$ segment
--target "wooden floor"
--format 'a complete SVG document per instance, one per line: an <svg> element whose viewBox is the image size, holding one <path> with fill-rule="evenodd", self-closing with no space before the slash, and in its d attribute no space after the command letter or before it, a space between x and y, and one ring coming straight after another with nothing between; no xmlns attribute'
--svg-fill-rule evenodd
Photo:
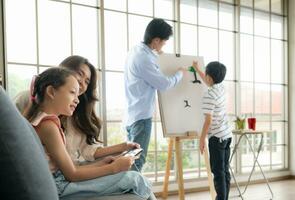
<svg viewBox="0 0 295 200"><path fill-rule="evenodd" d="M284 180L286 181L271 182L270 185L274 194L274 199L277 200L295 200L295 180ZM268 200L272 197L266 185L264 184L256 184L254 185L250 185L247 190L244 196L244 200ZM200 192L198 193L189 193L185 195L185 200L211 200L209 194L209 192ZM241 200L241 198L237 197L237 192L236 188L231 188L231 191L229 200ZM168 200L178 200L178 196L170 196L169 195ZM159 200L162 198L158 198Z"/></svg>

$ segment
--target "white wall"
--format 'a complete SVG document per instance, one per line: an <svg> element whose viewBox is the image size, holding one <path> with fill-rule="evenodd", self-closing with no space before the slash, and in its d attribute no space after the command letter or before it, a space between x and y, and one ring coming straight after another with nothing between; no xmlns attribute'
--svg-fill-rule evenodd
<svg viewBox="0 0 295 200"><path fill-rule="evenodd" d="M290 168L292 175L295 175L295 1L293 0L289 0L288 11L288 24L289 28L288 32L289 48L288 50L289 52L288 56L289 60L288 66L289 70L289 78L288 76L289 84L289 140L290 138L289 143L290 149L289 147Z"/></svg>

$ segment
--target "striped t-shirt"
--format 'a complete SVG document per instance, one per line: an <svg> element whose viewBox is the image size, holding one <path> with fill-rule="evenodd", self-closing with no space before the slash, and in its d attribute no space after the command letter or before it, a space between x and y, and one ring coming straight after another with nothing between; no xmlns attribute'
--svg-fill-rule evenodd
<svg viewBox="0 0 295 200"><path fill-rule="evenodd" d="M215 84L206 91L203 97L203 101L202 108L204 114L208 114L212 115L212 122L208 132L208 138L212 137L213 136L220 138L223 140L232 137L232 132L231 132L226 113L226 107L225 90L224 86L221 82L220 84Z"/></svg>

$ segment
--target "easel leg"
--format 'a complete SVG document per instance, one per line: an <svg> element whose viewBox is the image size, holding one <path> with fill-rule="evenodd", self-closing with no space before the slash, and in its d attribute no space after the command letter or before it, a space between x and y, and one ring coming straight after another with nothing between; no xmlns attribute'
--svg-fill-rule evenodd
<svg viewBox="0 0 295 200"><path fill-rule="evenodd" d="M173 152L174 139L170 138L169 140L168 151L168 155L166 163L166 169L164 181L163 186L162 198L166 199L168 195L168 186L169 182L170 170L171 162L173 153L172 150Z"/></svg>
<svg viewBox="0 0 295 200"><path fill-rule="evenodd" d="M204 156L205 162L207 172L208 180L210 191L211 199L214 200L215 200L216 194L215 188L214 187L212 175L211 170L209 158L209 154L208 150L207 145L205 145L204 154L203 152Z"/></svg>
<svg viewBox="0 0 295 200"><path fill-rule="evenodd" d="M175 138L175 145L176 159L178 175L178 179L179 193L179 198L180 200L184 200L184 196L183 173L182 163L181 148L180 138Z"/></svg>

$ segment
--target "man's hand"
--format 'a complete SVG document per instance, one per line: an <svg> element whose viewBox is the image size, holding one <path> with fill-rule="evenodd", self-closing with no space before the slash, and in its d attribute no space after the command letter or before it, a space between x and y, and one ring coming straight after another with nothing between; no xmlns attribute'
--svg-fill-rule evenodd
<svg viewBox="0 0 295 200"><path fill-rule="evenodd" d="M178 71L181 71L183 75L184 76L182 77L187 76L188 72L186 68L182 67L180 67L179 66Z"/></svg>

